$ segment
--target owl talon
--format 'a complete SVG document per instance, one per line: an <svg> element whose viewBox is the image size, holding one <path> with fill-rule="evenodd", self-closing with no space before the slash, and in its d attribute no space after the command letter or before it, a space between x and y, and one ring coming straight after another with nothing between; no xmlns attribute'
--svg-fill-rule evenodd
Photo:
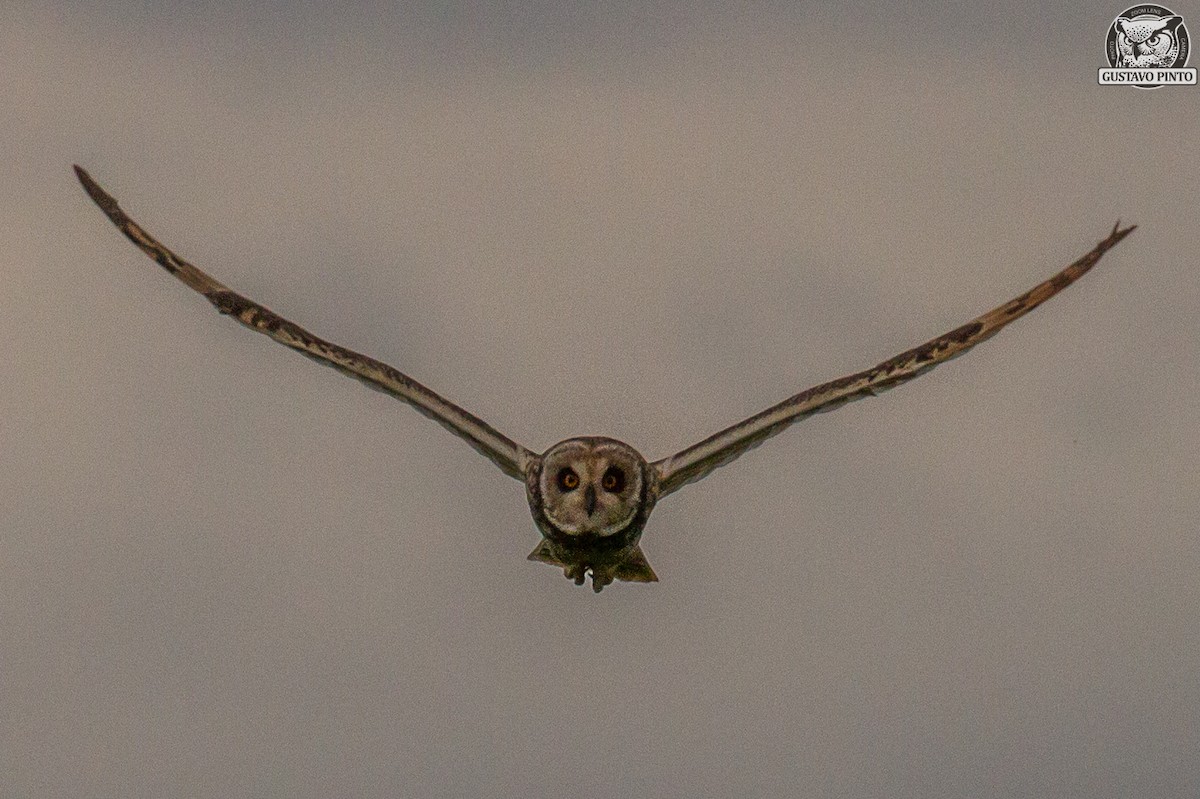
<svg viewBox="0 0 1200 799"><path fill-rule="evenodd" d="M608 572L597 573L593 568L592 577L592 586L595 593L599 593L606 586L612 583L614 579L613 575Z"/></svg>
<svg viewBox="0 0 1200 799"><path fill-rule="evenodd" d="M576 585L582 585L586 578L586 567L579 565L569 565L564 568L564 574L568 579L573 580Z"/></svg>

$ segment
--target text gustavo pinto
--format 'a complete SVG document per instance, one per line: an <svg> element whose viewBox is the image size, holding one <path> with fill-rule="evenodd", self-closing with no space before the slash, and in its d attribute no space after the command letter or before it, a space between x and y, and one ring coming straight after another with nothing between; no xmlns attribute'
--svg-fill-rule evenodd
<svg viewBox="0 0 1200 799"><path fill-rule="evenodd" d="M1148 70L1123 68L1100 68L1099 73L1099 84L1104 85L1133 84L1138 85L1150 84L1161 85L1169 84L1192 85L1197 85L1197 72L1196 68Z"/></svg>

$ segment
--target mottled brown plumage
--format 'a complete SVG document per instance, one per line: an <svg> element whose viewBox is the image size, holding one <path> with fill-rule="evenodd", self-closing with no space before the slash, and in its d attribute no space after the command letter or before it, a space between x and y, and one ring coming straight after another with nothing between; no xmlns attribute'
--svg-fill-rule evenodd
<svg viewBox="0 0 1200 799"><path fill-rule="evenodd" d="M148 234L121 209L115 199L101 188L84 169L75 165L76 174L89 195L111 220L130 240L167 271L204 296L222 313L323 364L334 368L407 403L461 437L512 477L523 480L529 463L534 454L512 441L478 418L395 369L374 359L323 340L259 304L233 291L170 250Z"/></svg>
<svg viewBox="0 0 1200 799"><path fill-rule="evenodd" d="M648 517L659 499L701 478L809 415L833 409L858 398L877 395L969 350L1074 282L1136 227L1115 226L1110 234L1083 257L1022 295L949 332L867 369L805 390L670 457L649 463L630 445L600 436L566 439L538 455L506 437L491 426L391 366L326 341L229 288L166 248L134 222L86 171L76 165L75 171L86 191L111 221L133 242L164 269L201 294L221 312L320 363L336 369L409 404L460 437L509 475L524 482L533 517L544 539L528 558L560 567L578 584L590 573L596 592L616 579L637 582L658 580L638 544Z"/></svg>
<svg viewBox="0 0 1200 799"><path fill-rule="evenodd" d="M1019 297L949 332L882 362L875 367L810 388L708 438L672 456L652 463L660 474L660 498L703 477L796 422L812 414L831 410L855 399L877 395L963 353L994 335L1006 325L1038 306L1086 273L1110 249L1137 227L1122 228L1117 223L1107 237L1081 258Z"/></svg>

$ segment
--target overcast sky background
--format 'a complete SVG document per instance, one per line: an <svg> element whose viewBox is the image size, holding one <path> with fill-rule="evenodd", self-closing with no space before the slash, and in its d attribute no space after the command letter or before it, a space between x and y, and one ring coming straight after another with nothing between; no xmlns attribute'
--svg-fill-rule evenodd
<svg viewBox="0 0 1200 799"><path fill-rule="evenodd" d="M7 796L661 796L1195 797L1200 791L1200 431L1199 88L1098 87L1105 29L1123 6L918 3L899 14L870 5L621 3L470 4L17 2L0 10L0 277L0 794ZM418 413L223 319L129 244L85 197L69 168L80 162L154 235L225 282L323 336L391 362L536 451L576 434L611 434L658 459L810 385L871 365L1015 296L1086 251L1120 219L1141 227L1080 283L967 356L883 397L811 419L657 507L642 543L661 583L613 586L598 596L525 557L538 540L520 485ZM1200 5L1174 6L1200 37Z"/></svg>

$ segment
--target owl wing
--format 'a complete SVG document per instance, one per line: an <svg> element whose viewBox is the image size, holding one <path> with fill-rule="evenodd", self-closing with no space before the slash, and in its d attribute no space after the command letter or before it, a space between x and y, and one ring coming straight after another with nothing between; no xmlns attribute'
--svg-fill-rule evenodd
<svg viewBox="0 0 1200 799"><path fill-rule="evenodd" d="M708 438L672 456L652 463L659 476L659 497L664 496L706 476L715 469L730 462L791 425L815 413L833 410L852 400L873 396L916 377L972 348L1056 294L1083 275L1110 249L1137 227L1133 226L1121 229L1118 222L1109 235L1092 250L1057 274L1016 298L951 331L868 369L810 388Z"/></svg>
<svg viewBox="0 0 1200 799"><path fill-rule="evenodd" d="M374 359L323 340L257 303L233 291L206 273L175 254L147 233L120 208L116 200L99 186L83 168L75 166L76 174L91 198L117 227L136 245L168 272L202 295L223 314L229 315L244 326L264 334L314 360L338 370L406 403L460 437L512 477L524 481L526 468L537 456L511 440L480 419L392 367Z"/></svg>

